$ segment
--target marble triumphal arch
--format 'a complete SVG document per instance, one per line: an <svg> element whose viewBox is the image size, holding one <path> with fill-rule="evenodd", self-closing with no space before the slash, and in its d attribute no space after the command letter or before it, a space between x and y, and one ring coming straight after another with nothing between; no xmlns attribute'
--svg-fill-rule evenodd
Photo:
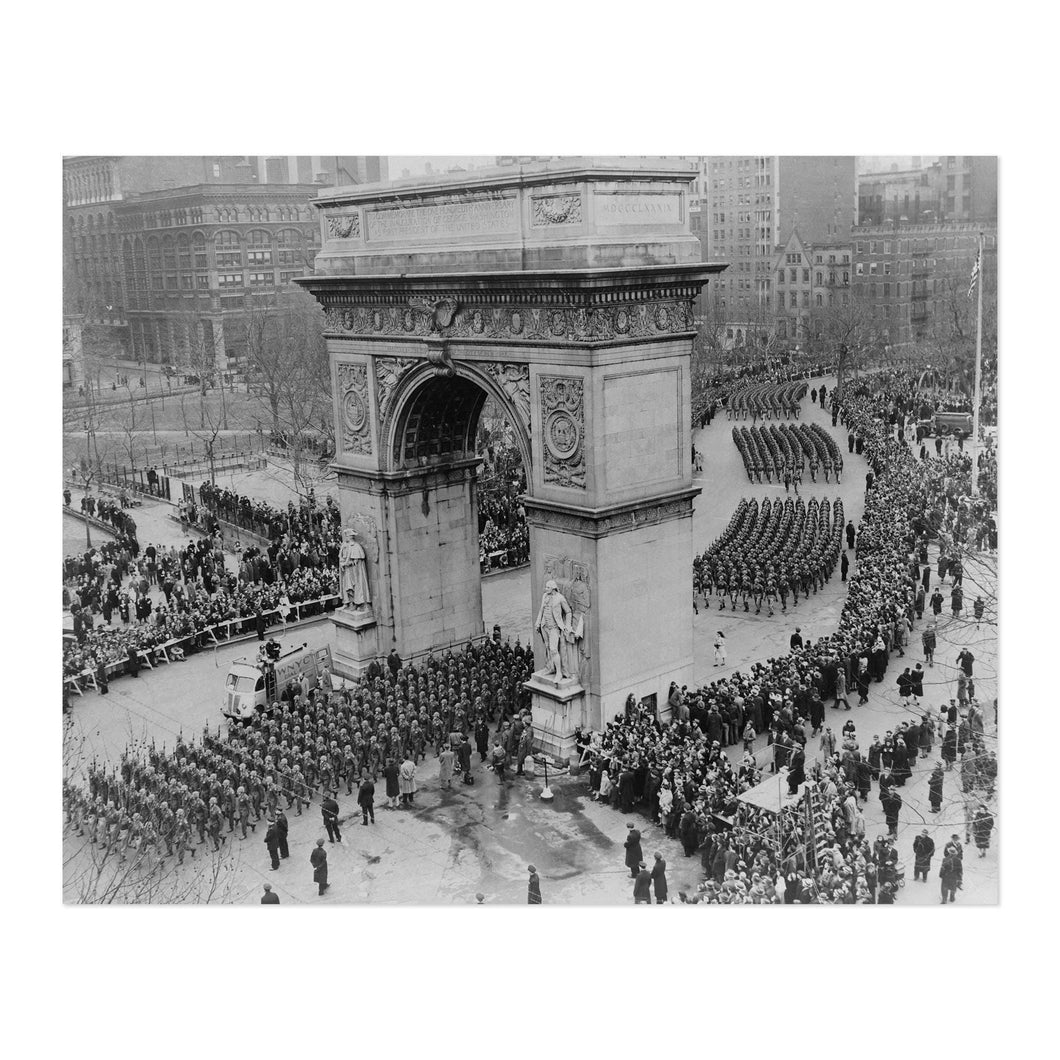
<svg viewBox="0 0 1060 1060"><path fill-rule="evenodd" d="M324 306L335 399L337 471L344 525L352 530L370 598L336 613L336 666L351 675L395 646L403 658L483 635L477 528L475 429L487 395L500 404L513 425L527 470L532 594L526 609L536 620L547 583L553 579L570 607L561 644L564 678L548 673L550 654L543 638L535 641L534 716L541 743L563 753L577 724L599 725L622 710L627 695L656 696L662 708L670 681L691 684L693 651L691 618L692 502L690 360L695 329L693 307L701 287L724 266L706 265L688 223L688 189L695 172L675 164L609 165L568 160L521 169L461 175L461 179L333 189L317 199L323 243L313 276L299 280Z"/></svg>

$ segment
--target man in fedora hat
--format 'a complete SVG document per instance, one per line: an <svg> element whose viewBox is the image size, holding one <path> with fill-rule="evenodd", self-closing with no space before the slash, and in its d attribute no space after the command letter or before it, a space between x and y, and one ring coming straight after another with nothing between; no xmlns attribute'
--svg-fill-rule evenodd
<svg viewBox="0 0 1060 1060"><path fill-rule="evenodd" d="M635 879L643 859L643 853L641 845L641 834L634 826L633 822L627 822L628 833L625 842L625 864L630 870L630 877Z"/></svg>

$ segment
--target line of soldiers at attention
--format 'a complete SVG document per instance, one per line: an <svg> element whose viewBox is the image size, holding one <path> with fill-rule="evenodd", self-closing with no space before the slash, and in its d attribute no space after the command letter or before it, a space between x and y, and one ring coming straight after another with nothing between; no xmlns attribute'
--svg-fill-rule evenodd
<svg viewBox="0 0 1060 1060"><path fill-rule="evenodd" d="M841 481L843 462L839 448L830 434L817 424L802 424L792 427L787 424L732 428L733 439L740 452L749 481L761 483L763 474L767 482L783 482L788 490L793 482L797 487L803 480L804 467L808 464L812 482L816 482L818 471L822 471L826 482L830 482L830 475L834 472L837 484Z"/></svg>
<svg viewBox="0 0 1060 1060"><path fill-rule="evenodd" d="M807 382L798 380L791 382L741 382L730 388L723 398L728 419L762 419L799 418L799 402L807 393Z"/></svg>
<svg viewBox="0 0 1060 1060"><path fill-rule="evenodd" d="M824 587L831 576L842 549L844 511L841 499L830 501L765 499L761 501L742 499L723 535L693 562L694 589L706 598L717 594L720 610L725 610L726 600L733 611L740 602L747 613L753 601L757 615L765 604L771 617L777 602L786 613L789 593L797 607L800 593L806 597Z"/></svg>
<svg viewBox="0 0 1060 1060"><path fill-rule="evenodd" d="M194 839L216 851L238 829L241 840L263 819L276 821L282 801L299 816L316 795L337 795L343 783L351 796L364 778L386 777L388 797L396 797L401 762L418 762L432 748L436 756L456 742L459 757L469 758L472 738L483 762L498 751L521 761L529 753L533 735L521 709L533 663L531 647L488 641L427 659L421 666L394 666L384 670L377 664L355 688L332 692L326 685L307 694L292 692L246 726L233 726L226 735L205 733L197 744L180 738L172 754L152 748L146 755L124 753L119 768L88 767L88 791L71 782L63 783L67 819L77 833L126 859L129 853L176 857L181 864ZM500 725L490 745L490 725L500 716Z"/></svg>

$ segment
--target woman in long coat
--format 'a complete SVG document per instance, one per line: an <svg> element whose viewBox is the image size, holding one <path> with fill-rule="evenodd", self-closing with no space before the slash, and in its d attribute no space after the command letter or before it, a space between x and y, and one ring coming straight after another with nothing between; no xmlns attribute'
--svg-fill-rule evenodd
<svg viewBox="0 0 1060 1060"><path fill-rule="evenodd" d="M985 804L981 803L974 819L972 827L974 839L979 851L980 857L984 857L989 846L991 833L994 826L994 820Z"/></svg>

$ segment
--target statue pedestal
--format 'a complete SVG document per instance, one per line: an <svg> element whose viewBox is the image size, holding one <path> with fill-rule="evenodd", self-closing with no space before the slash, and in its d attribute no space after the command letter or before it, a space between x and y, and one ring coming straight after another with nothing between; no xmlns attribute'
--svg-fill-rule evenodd
<svg viewBox="0 0 1060 1060"><path fill-rule="evenodd" d="M362 676L371 662L379 656L377 625L374 613L369 609L355 611L343 608L333 613L331 620L335 631L336 647L332 654L333 665L336 672L343 677L356 679Z"/></svg>
<svg viewBox="0 0 1060 1060"><path fill-rule="evenodd" d="M586 690L576 678L557 678L554 673L536 672L523 685L531 694L531 705L535 748L560 759L571 759L575 754L575 730L587 723L586 706Z"/></svg>

